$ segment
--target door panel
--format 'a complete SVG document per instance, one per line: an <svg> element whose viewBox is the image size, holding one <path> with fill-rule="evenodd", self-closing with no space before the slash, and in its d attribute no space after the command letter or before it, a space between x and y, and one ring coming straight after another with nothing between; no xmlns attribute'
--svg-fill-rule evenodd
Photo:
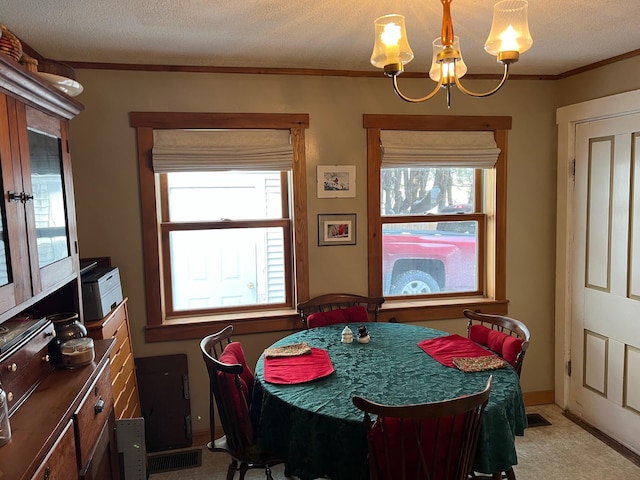
<svg viewBox="0 0 640 480"><path fill-rule="evenodd" d="M580 124L576 128L576 154L574 231L575 259L572 280L572 331L571 354L572 367L569 407L586 421L635 451L640 453L640 439L637 434L640 424L640 313L640 268L636 268L640 244L640 225L634 219L640 200L639 155L637 146L640 128L640 115L636 114Z"/></svg>

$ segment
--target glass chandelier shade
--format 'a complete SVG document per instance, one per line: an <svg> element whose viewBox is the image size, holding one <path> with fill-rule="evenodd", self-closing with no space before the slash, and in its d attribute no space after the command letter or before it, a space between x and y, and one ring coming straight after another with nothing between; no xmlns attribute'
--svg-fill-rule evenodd
<svg viewBox="0 0 640 480"><path fill-rule="evenodd" d="M462 58L460 47L460 41L458 36L454 36L453 49L460 53L460 59L441 62L438 60L439 55L445 47L440 36L433 40L433 57L429 75L432 80L436 82L440 82L441 70L441 64L444 77L442 84L454 82L454 61L455 63L455 76L459 78L463 77L467 71L467 67Z"/></svg>
<svg viewBox="0 0 640 480"><path fill-rule="evenodd" d="M497 56L502 52L513 51L517 52L521 54L528 50L532 45L533 41L529 31L527 18L528 12L528 5L526 1L504 0L495 5L492 26L484 48L489 54Z"/></svg>
<svg viewBox="0 0 640 480"><path fill-rule="evenodd" d="M404 65L410 62L414 58L414 54L409 45L405 27L405 19L404 15L393 14L380 17L375 21L375 40L373 52L371 58L371 63L378 68L383 68L388 65L399 64Z"/></svg>

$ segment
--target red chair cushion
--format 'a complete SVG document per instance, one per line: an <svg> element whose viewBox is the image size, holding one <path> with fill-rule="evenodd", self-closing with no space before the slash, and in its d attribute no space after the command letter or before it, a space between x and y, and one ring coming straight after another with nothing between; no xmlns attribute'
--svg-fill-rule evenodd
<svg viewBox="0 0 640 480"><path fill-rule="evenodd" d="M247 398L250 399L252 394L255 381L254 375L251 369L247 364L245 355L240 342L230 342L225 348L219 359L221 362L231 364L240 364L243 366L243 370L240 375L241 379L245 383L247 391Z"/></svg>
<svg viewBox="0 0 640 480"><path fill-rule="evenodd" d="M369 321L368 313L365 307L359 305L341 309L336 309L323 312L317 312L312 314L307 317L307 324L309 328L312 328L343 323L365 323Z"/></svg>
<svg viewBox="0 0 640 480"><path fill-rule="evenodd" d="M497 354L504 359L515 368L515 363L522 346L523 340L517 337L509 335L503 332L489 328L483 325L472 325L469 330L469 338L475 342L485 346Z"/></svg>
<svg viewBox="0 0 640 480"><path fill-rule="evenodd" d="M428 419L420 421L421 438L423 454L429 470L435 474L429 477L422 470L418 476L418 466L420 462L419 451L411 423L405 419L404 431L401 431L401 420L394 418L377 419L368 434L373 451L379 478L384 479L388 478L387 469L393 474L402 471L401 463L404 459L406 478L435 479L451 478L457 465L458 455L454 453L450 454L449 449L453 452L458 452L462 447L464 440L464 419L462 415L455 419L455 426L453 417L442 418L438 428L437 419ZM390 450L385 454L385 436ZM403 444L407 445L403 454L402 449ZM386 458L391 461L387 466Z"/></svg>
<svg viewBox="0 0 640 480"><path fill-rule="evenodd" d="M241 364L244 368L242 374L238 375L238 379L240 384L240 391L238 391L235 381L235 375L218 371L218 378L225 406L228 416L234 419L240 427L245 437L245 443L253 443L253 431L249 411L249 407L254 381L253 373L247 368L245 356L240 343L236 342L232 342L226 346L219 358L220 362L228 364Z"/></svg>
<svg viewBox="0 0 640 480"><path fill-rule="evenodd" d="M366 323L369 321L369 317L367 309L364 306L358 305L344 309L346 315L348 319L347 322L360 323Z"/></svg>

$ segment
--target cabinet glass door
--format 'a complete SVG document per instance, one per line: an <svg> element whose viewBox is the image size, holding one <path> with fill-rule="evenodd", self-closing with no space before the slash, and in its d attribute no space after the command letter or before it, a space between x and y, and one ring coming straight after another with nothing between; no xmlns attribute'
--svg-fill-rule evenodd
<svg viewBox="0 0 640 480"><path fill-rule="evenodd" d="M9 251L7 247L8 241L5 219L6 217L5 212L4 201L0 209L0 287L9 284Z"/></svg>
<svg viewBox="0 0 640 480"><path fill-rule="evenodd" d="M59 138L48 134L29 129L28 134L31 174L32 199L37 237L37 244L38 266L42 268L70 255L62 164L62 157Z"/></svg>

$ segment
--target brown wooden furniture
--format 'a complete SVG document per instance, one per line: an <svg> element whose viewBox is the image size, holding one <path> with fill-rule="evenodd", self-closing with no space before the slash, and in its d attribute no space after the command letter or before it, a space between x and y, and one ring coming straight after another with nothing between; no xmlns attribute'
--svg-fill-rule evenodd
<svg viewBox="0 0 640 480"><path fill-rule="evenodd" d="M8 319L62 289L69 290L65 294L71 301L70 307L77 307L77 297L80 287L78 250L71 164L68 143L69 120L83 109L80 103L48 85L39 77L5 55L0 55L0 158L4 200L0 206L0 212L6 221L6 230L2 234L6 247L0 253L0 276L5 276L0 286L0 322ZM44 313L53 313L64 310L49 311ZM51 195L59 191L59 197Z"/></svg>
<svg viewBox="0 0 640 480"><path fill-rule="evenodd" d="M431 480L467 480L471 471L483 414L489 398L491 387L491 376L484 389L478 393L445 401L411 405L395 406L379 404L357 396L352 398L354 405L364 412L364 423L367 430L369 457L369 473L372 480L393 480L404 478ZM373 421L370 415L377 415L377 420Z"/></svg>
<svg viewBox="0 0 640 480"><path fill-rule="evenodd" d="M46 376L53 371L54 367L49 361L48 346L55 334L52 322L47 322L37 329L32 339L21 348L16 347L15 351L9 352L0 361L0 383L7 396L7 403L10 416Z"/></svg>
<svg viewBox="0 0 640 480"><path fill-rule="evenodd" d="M120 304L101 320L92 321L85 324L89 336L95 339L115 338L116 343L111 353L111 376L114 394L114 409L116 419L127 419L141 416L141 411L133 351L132 347L127 304L129 298L125 298Z"/></svg>
<svg viewBox="0 0 640 480"><path fill-rule="evenodd" d="M485 314L466 309L462 313L469 319L467 327L468 333L474 324L484 325L488 328L504 333L510 336L514 336L522 340L522 343L514 361L514 367L519 376L520 376L525 355L529 345L531 336L528 327L521 321L505 316L490 314Z"/></svg>
<svg viewBox="0 0 640 480"><path fill-rule="evenodd" d="M26 399L10 418L12 438L9 443L0 448L0 478L20 480L71 479L95 479L106 480L119 479L118 456L115 441L113 402L109 363L109 353L115 341L110 339L95 341L95 360L92 364L76 369L58 369L50 373Z"/></svg>
<svg viewBox="0 0 640 480"><path fill-rule="evenodd" d="M232 480L237 470L240 474L240 480L243 480L247 471L254 468L264 469L267 480L272 480L271 467L284 461L257 449L254 431L251 423L249 406L253 385L253 374L247 366L241 346L238 342L230 342L233 331L233 325L229 325L219 332L208 336L201 340L200 346L210 381L210 428L211 440L206 446L212 451L222 451L228 453L231 458L226 480ZM215 406L225 435L215 439Z"/></svg>
<svg viewBox="0 0 640 480"><path fill-rule="evenodd" d="M326 312L337 309L341 309L359 305L366 308L372 321L377 321L381 306L385 301L384 297L368 297L354 294L338 293L331 293L315 297L304 302L298 303L297 309L303 322L306 324L306 318L311 314L318 312Z"/></svg>
<svg viewBox="0 0 640 480"><path fill-rule="evenodd" d="M3 200L0 204L0 217L3 221L0 240L0 325L17 316L39 320L49 315L64 312L77 312L83 320L79 252L75 213L74 189L68 140L69 122L84 109L82 104L52 86L36 74L6 55L0 54L0 178L3 188ZM0 356L0 382L7 387L12 440L0 449L0 478L5 479L85 479L110 480L119 478L118 455L115 446L115 423L109 355L114 339L95 341L95 360L90 364L73 370L53 369L49 362L47 345L52 338L53 329L49 321L42 328L7 348Z"/></svg>

